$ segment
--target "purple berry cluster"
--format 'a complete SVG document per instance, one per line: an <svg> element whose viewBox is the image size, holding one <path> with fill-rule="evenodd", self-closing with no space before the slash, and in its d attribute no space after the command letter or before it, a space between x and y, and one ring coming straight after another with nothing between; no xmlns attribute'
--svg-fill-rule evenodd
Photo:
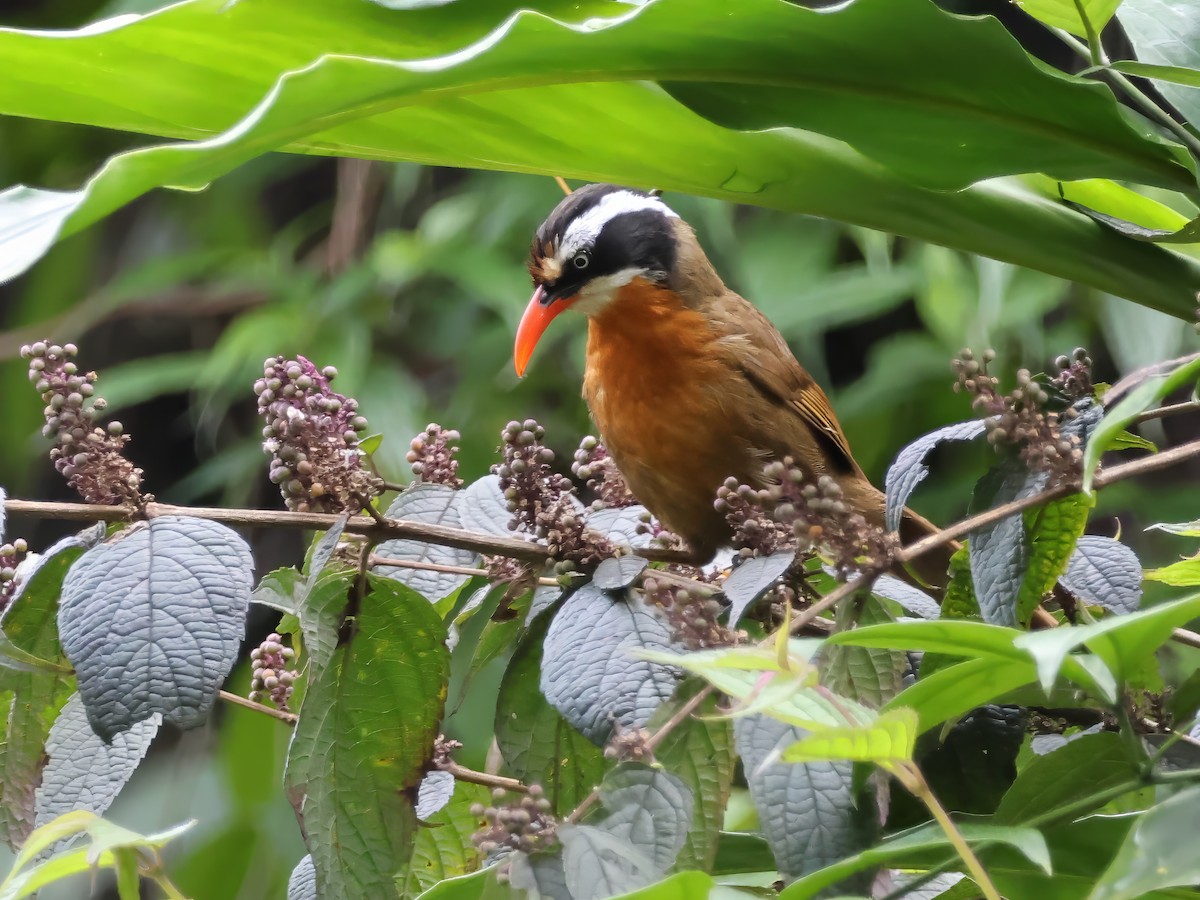
<svg viewBox="0 0 1200 900"><path fill-rule="evenodd" d="M124 446L129 440L119 422L111 422L104 428L97 426L94 420L107 408L106 400L94 396L97 377L94 372L81 373L73 360L78 351L74 344L59 345L39 341L21 348L21 356L29 361L29 377L45 403L43 435L55 443L50 455L56 468L86 502L100 504L138 503L141 499L142 470L124 457Z"/></svg>
<svg viewBox="0 0 1200 900"><path fill-rule="evenodd" d="M28 553L28 546L26 540L18 538L11 542L0 545L0 613L6 608L17 585L15 580L17 569Z"/></svg>
<svg viewBox="0 0 1200 900"><path fill-rule="evenodd" d="M1077 476L1082 462L1083 452L1079 436L1061 433L1062 420L1077 415L1070 407L1061 414L1045 409L1051 395L1026 368L1017 372L1015 388L1005 395L999 389L999 380L988 372L988 366L995 358L994 350L985 350L978 360L970 349L963 349L953 362L956 379L954 390L972 395L972 405L978 415L984 416L988 442L1000 452L1014 452L1030 470L1047 472L1057 478L1069 479ZM1090 369L1091 361L1083 348L1077 348L1070 358L1063 356L1057 360L1059 374L1054 380L1055 385L1074 398L1090 396L1092 388Z"/></svg>
<svg viewBox="0 0 1200 900"><path fill-rule="evenodd" d="M463 481L457 477L458 463L456 456L460 448L454 444L462 438L458 430L448 430L435 423L431 423L412 440L406 458L416 478L423 482L447 485L456 489L462 487Z"/></svg>
<svg viewBox="0 0 1200 900"><path fill-rule="evenodd" d="M719 490L715 505L726 517L738 538L744 543L740 554L748 556L794 547L801 552L818 550L829 556L840 578L844 579L860 571L885 569L898 548L897 538L869 522L845 501L842 489L832 477L823 474L813 481L790 458L765 464L761 481L766 487L744 485L731 478Z"/></svg>
<svg viewBox="0 0 1200 900"><path fill-rule="evenodd" d="M367 428L367 420L357 413L357 401L331 390L330 384L338 372L331 366L320 370L302 355L291 361L281 356L265 360L263 377L255 382L259 413L265 420L263 449L271 456L270 479L279 486L288 508L300 512L334 513L359 510L383 489L381 480L362 465L363 454L359 447L359 435Z"/></svg>
<svg viewBox="0 0 1200 900"><path fill-rule="evenodd" d="M692 650L729 646L739 643L746 635L720 624L719 618L725 609L714 597L715 586L711 594L699 588L684 587L667 580L647 575L642 582L643 595L647 602L662 609L668 623L672 626L674 640ZM689 569L686 576L693 578L703 578L702 572Z"/></svg>
<svg viewBox="0 0 1200 900"><path fill-rule="evenodd" d="M251 651L252 679L249 700L262 703L268 697L279 710L288 711L288 702L292 694L297 672L292 668L295 652L283 644L283 637L277 633L270 633L260 646Z"/></svg>
<svg viewBox="0 0 1200 900"><path fill-rule="evenodd" d="M576 566L592 566L613 553L612 545L602 536L586 528L583 509L576 496L571 480L553 470L554 453L543 443L545 431L534 419L509 422L502 432L502 461L493 467L512 517L509 524L510 529L531 534L546 544L549 557L558 561L561 569L566 571Z"/></svg>
<svg viewBox="0 0 1200 900"><path fill-rule="evenodd" d="M505 848L529 853L553 846L557 839L557 822L551 813L551 804L540 785L531 785L526 795L516 802L500 805L507 795L505 790L498 788L493 791L493 805L474 804L470 810L472 815L483 818L487 823L472 835L472 842L485 857Z"/></svg>
<svg viewBox="0 0 1200 900"><path fill-rule="evenodd" d="M596 496L593 508L624 507L635 505L637 501L604 445L596 437L588 435L582 440L574 455L572 471Z"/></svg>

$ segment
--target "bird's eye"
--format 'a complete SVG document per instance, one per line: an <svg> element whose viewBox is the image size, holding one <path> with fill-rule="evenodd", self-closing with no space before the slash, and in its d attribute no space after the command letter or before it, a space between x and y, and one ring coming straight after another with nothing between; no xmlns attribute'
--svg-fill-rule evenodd
<svg viewBox="0 0 1200 900"><path fill-rule="evenodd" d="M573 256L572 263L576 269L584 269L590 264L590 258L586 251L582 251Z"/></svg>

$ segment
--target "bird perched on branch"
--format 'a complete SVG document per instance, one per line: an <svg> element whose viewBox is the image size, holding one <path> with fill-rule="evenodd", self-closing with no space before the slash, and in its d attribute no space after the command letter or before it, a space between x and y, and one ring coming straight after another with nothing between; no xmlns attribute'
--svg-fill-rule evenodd
<svg viewBox="0 0 1200 900"><path fill-rule="evenodd" d="M594 184L567 195L540 226L533 241L529 268L536 288L517 330L515 368L522 375L541 335L557 315L570 308L588 315L589 327L583 393L606 446L636 497L668 528L685 539L698 562L708 560L731 536L725 517L713 507L717 490L730 475L747 484L760 483L765 462L791 456L809 479L830 475L842 489L845 502L873 524L883 524L884 498L859 468L825 393L797 361L779 332L758 309L725 285L710 263L691 228L656 195L607 184ZM900 536L906 543L936 530L925 520L906 509ZM922 580L936 586L946 583L946 555L917 569Z"/></svg>

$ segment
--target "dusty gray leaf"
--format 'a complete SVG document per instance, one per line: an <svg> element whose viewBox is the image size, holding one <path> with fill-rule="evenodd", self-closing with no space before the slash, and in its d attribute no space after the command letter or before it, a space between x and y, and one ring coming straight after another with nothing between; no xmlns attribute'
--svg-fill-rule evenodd
<svg viewBox="0 0 1200 900"><path fill-rule="evenodd" d="M1135 50L1138 61L1146 64L1181 67L1194 70L1200 68L1200 21L1194 3L1158 0L1125 0L1119 10L1119 20ZM1153 85L1193 126L1200 122L1200 89L1156 78Z"/></svg>
<svg viewBox="0 0 1200 900"><path fill-rule="evenodd" d="M1116 540L1103 536L1085 535L1079 538L1061 581L1066 588L1086 603L1101 606L1115 613L1131 613L1138 610L1142 594L1142 570L1140 562L1132 549Z"/></svg>
<svg viewBox="0 0 1200 900"><path fill-rule="evenodd" d="M525 619L525 625L530 624L544 610L554 605L563 596L564 588L559 586L539 585L535 589L531 600L531 604ZM553 574L551 570L546 574Z"/></svg>
<svg viewBox="0 0 1200 900"><path fill-rule="evenodd" d="M1031 738L1030 747L1031 751L1037 755L1043 756L1053 752L1082 737L1103 732L1105 728L1103 722L1070 735L1054 734L1043 734L1035 735Z"/></svg>
<svg viewBox="0 0 1200 900"><path fill-rule="evenodd" d="M466 529L504 537L528 537L508 528L513 515L508 509L499 485L499 477L493 474L489 474L470 484L462 490L458 510L462 525Z"/></svg>
<svg viewBox="0 0 1200 900"><path fill-rule="evenodd" d="M735 744L742 761L751 795L757 810L761 829L770 846L780 872L789 880L805 875L857 853L870 843L865 824L868 817L856 808L852 784L852 764L847 762L824 762L797 764L766 762L780 750L808 735L804 730L762 715L750 715L734 720Z"/></svg>
<svg viewBox="0 0 1200 900"><path fill-rule="evenodd" d="M655 869L655 877L661 877L673 865L687 838L694 811L694 798L691 791L681 779L666 770L635 763L625 763L606 775L601 787L600 800L607 813L604 818L590 824L636 847L649 857Z"/></svg>
<svg viewBox="0 0 1200 900"><path fill-rule="evenodd" d="M318 900L315 868L311 855L305 855L294 868L290 876L288 884L287 900Z"/></svg>
<svg viewBox="0 0 1200 900"><path fill-rule="evenodd" d="M964 876L959 873L948 872L936 876L919 888L905 892L899 900L936 900L963 880ZM900 888L916 879L915 875L897 872L894 877L895 885Z"/></svg>
<svg viewBox="0 0 1200 900"><path fill-rule="evenodd" d="M111 744L105 744L90 728L82 700L76 692L64 705L50 731L46 746L48 761L35 796L37 826L42 826L63 813L81 809L103 815L144 757L161 724L161 716L156 714L114 737Z"/></svg>
<svg viewBox="0 0 1200 900"><path fill-rule="evenodd" d="M735 627L747 608L782 576L796 559L795 550L781 550L764 557L756 557L745 560L732 571L721 587L730 604L729 617L729 627Z"/></svg>
<svg viewBox="0 0 1200 900"><path fill-rule="evenodd" d="M671 630L639 597L615 600L609 594L589 584L576 591L555 614L545 641L540 680L543 696L578 730L597 744L604 745L612 734L614 721L624 728L645 726L660 703L670 698L682 674L675 668L632 657L631 651L647 648L662 651L671 648Z"/></svg>
<svg viewBox="0 0 1200 900"><path fill-rule="evenodd" d="M608 507L587 512L585 519L587 527L602 534L612 543L619 546L627 546L634 549L645 549L653 543L653 535L640 530L647 512L644 506L634 505L626 507Z"/></svg>
<svg viewBox="0 0 1200 900"><path fill-rule="evenodd" d="M87 551L67 573L57 619L64 652L75 668L79 689L93 730L106 740L159 712L165 721L187 729L202 724L236 657L243 636L252 582L253 559L244 539L220 523L179 516L161 516Z"/></svg>
<svg viewBox="0 0 1200 900"><path fill-rule="evenodd" d="M874 594L898 603L907 611L922 618L935 619L940 617L941 610L938 602L921 590L892 575L885 574L878 576L872 588Z"/></svg>
<svg viewBox="0 0 1200 900"><path fill-rule="evenodd" d="M972 420L942 427L919 438L902 449L886 473L885 482L886 507L885 514L885 527L892 532L899 528L903 511L912 493L929 472L925 459L938 444L948 441L972 440L983 434L986 426L982 420Z"/></svg>
<svg viewBox="0 0 1200 900"><path fill-rule="evenodd" d="M603 590L618 590L626 588L633 583L648 565L648 561L638 556L623 556L602 560L593 575L592 582L595 586Z"/></svg>
<svg viewBox="0 0 1200 900"><path fill-rule="evenodd" d="M447 805L452 799L455 788L455 779L449 772L441 771L431 771L425 775L418 788L418 793L415 811L418 819L427 820Z"/></svg>
<svg viewBox="0 0 1200 900"><path fill-rule="evenodd" d="M541 853L531 856L522 852L516 852L511 855L510 883L512 887L525 891L527 900L574 900L567 886L563 857L560 853L549 854Z"/></svg>
<svg viewBox="0 0 1200 900"><path fill-rule="evenodd" d="M345 526L349 519L350 514L347 510L339 516L334 525L319 538L312 551L309 562L308 575L306 586L307 590L311 591L320 577L322 572L331 560L344 532Z"/></svg>
<svg viewBox="0 0 1200 900"><path fill-rule="evenodd" d="M638 847L598 827L586 825L564 825L559 827L558 836L563 849L562 855L566 886L573 900L599 900L624 894L653 883L660 875L651 859Z"/></svg>
<svg viewBox="0 0 1200 900"><path fill-rule="evenodd" d="M396 498L387 511L387 517L457 528L464 527L459 510L462 493L447 485L417 482L413 484ZM379 557L460 567L476 567L480 556L472 551L448 547L417 540L400 539L383 542L375 551ZM403 583L434 604L455 592L470 579L469 575L378 565L372 571Z"/></svg>
<svg viewBox="0 0 1200 900"><path fill-rule="evenodd" d="M974 533L968 543L971 574L982 616L986 623L1017 628L1017 601L1028 565L1028 548L1023 517L1019 512ZM985 492L995 483L988 504L991 508L1040 492L1047 481L1047 472L1029 472L1022 468L1009 467L997 470L984 476L980 483Z"/></svg>

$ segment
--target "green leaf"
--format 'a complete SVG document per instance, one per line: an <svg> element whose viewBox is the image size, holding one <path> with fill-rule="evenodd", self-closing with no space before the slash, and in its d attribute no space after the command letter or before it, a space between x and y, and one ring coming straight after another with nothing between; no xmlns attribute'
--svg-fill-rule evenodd
<svg viewBox="0 0 1200 900"><path fill-rule="evenodd" d="M1135 240L1156 243L1170 243L1191 244L1200 243L1200 218L1191 220L1178 229L1160 229L1148 228L1090 208L1080 204L1066 201L1068 206L1087 215L1109 228L1124 236ZM1113 444L1114 448L1123 449L1131 445L1128 439L1136 437L1125 432ZM1140 446L1135 439L1131 446Z"/></svg>
<svg viewBox="0 0 1200 900"><path fill-rule="evenodd" d="M412 856L400 882L403 896L414 897L432 888L445 879L458 877L471 872L479 867L481 857L470 836L481 826L480 820L470 814L470 806L475 803L489 805L491 801L490 792L483 786L459 781L455 783L453 798L449 803L426 820L423 827L418 828Z"/></svg>
<svg viewBox="0 0 1200 900"><path fill-rule="evenodd" d="M1085 39L1089 37L1089 29L1085 26L1090 24L1094 34L1098 35L1120 5L1121 0L1077 0L1064 0L1017 0L1017 5L1027 13L1050 27L1063 29L1077 36ZM1086 24L1080 12L1080 5L1087 20Z"/></svg>
<svg viewBox="0 0 1200 900"><path fill-rule="evenodd" d="M1129 60L1113 61L1109 66L1114 70L1127 74L1165 81L1175 84L1200 88L1200 70L1178 66L1158 65Z"/></svg>
<svg viewBox="0 0 1200 900"><path fill-rule="evenodd" d="M1192 520L1194 521L1183 523L1158 523L1150 526L1145 530L1159 530L1178 535L1194 537L1200 537L1200 520Z"/></svg>
<svg viewBox="0 0 1200 900"><path fill-rule="evenodd" d="M46 761L45 744L57 715L74 690L75 681L59 642L56 619L62 584L71 565L83 554L86 548L103 537L103 526L98 526L51 546L16 590L0 618L1 633L16 651L53 664L50 669L40 668L28 672L0 666L0 839L14 848L22 844L35 826L35 795Z"/></svg>
<svg viewBox="0 0 1200 900"><path fill-rule="evenodd" d="M878 648L867 648L848 645L838 645L827 647L821 658L823 684L835 693L858 701L871 708L878 709L898 693L902 686L902 675L907 665L907 659L903 652ZM863 626L892 621L878 598L871 597L865 602L858 622ZM850 604L844 604L845 613L839 611L839 620L853 609ZM844 627L850 623L839 622L839 626Z"/></svg>
<svg viewBox="0 0 1200 900"><path fill-rule="evenodd" d="M933 850L953 850L942 829L930 824L886 840L880 844L795 881L780 894L780 900L807 900L817 895L819 891L834 884L855 873L882 866L902 867L906 859L912 859L916 854ZM1052 870L1049 850L1042 835L1036 829L968 823L963 823L958 826L964 838L971 844L999 842L1013 846L1047 873Z"/></svg>
<svg viewBox="0 0 1200 900"><path fill-rule="evenodd" d="M494 884L494 871L484 869L468 875L445 879L434 884L428 889L417 896L416 900L480 900L489 886Z"/></svg>
<svg viewBox="0 0 1200 900"><path fill-rule="evenodd" d="M1068 663L1078 663L1081 659L1068 657L1068 653L1081 646L1087 646L1118 680L1129 679L1141 671L1156 649L1169 640L1173 630L1200 615L1200 594L1191 597L1163 604L1124 616L1111 616L1097 623L1083 626L1065 626L1040 632L1020 635L1013 642L1016 648L1030 654L1035 661L1043 688L1048 690L1056 679L1060 667Z"/></svg>
<svg viewBox="0 0 1200 900"><path fill-rule="evenodd" d="M420 781L442 717L449 666L444 627L428 602L404 586L381 577L370 576L368 592L347 623L349 630L331 651L313 652L308 665L314 670L289 751L284 785L297 815L316 869L319 894L335 896L388 897L394 893L393 879L413 853L416 825L410 794Z"/></svg>
<svg viewBox="0 0 1200 900"><path fill-rule="evenodd" d="M1200 27L1197 23L1195 2L1184 0L1125 0L1121 9L1120 22L1141 63L1190 69L1194 71L1200 69ZM1200 91L1190 79L1182 82L1166 80L1155 85L1164 98L1176 108L1193 127L1200 123Z"/></svg>
<svg viewBox="0 0 1200 900"><path fill-rule="evenodd" d="M1066 570L1077 541L1083 533L1091 507L1090 501L1083 494L1075 494L1051 502L1035 509L1025 511L1023 515L1024 528L1028 543L1028 562L1017 599L1017 615L1020 622L1027 623L1046 594L1050 592Z"/></svg>
<svg viewBox="0 0 1200 900"><path fill-rule="evenodd" d="M924 732L943 722L953 720L973 709L1034 681L1037 677L1033 665L1028 662L995 657L980 657L948 666L920 679L896 696L884 709L897 708L908 708L916 711L919 721L918 732Z"/></svg>
<svg viewBox="0 0 1200 900"><path fill-rule="evenodd" d="M602 750L577 731L543 697L538 684L544 638L551 616L544 613L534 621L510 662L502 681L496 710L495 735L500 751L511 773L527 784L540 784L559 815L565 815L584 799L601 780L609 767Z"/></svg>
<svg viewBox="0 0 1200 900"><path fill-rule="evenodd" d="M1164 567L1145 571L1143 576L1147 579L1178 587L1200 586L1200 555L1182 560Z"/></svg>
<svg viewBox="0 0 1200 900"><path fill-rule="evenodd" d="M1089 900L1135 900L1156 889L1177 886L1200 884L1200 857L1195 852L1195 828L1197 805L1200 801L1200 786L1193 786L1152 807L1139 820L1130 832L1116 857L1097 883Z"/></svg>
<svg viewBox="0 0 1200 900"><path fill-rule="evenodd" d="M711 876L702 871L681 871L649 886L626 894L616 895L622 900L709 900L709 893L716 885Z"/></svg>
<svg viewBox="0 0 1200 900"><path fill-rule="evenodd" d="M694 815L694 798L689 788L680 778L664 768L626 761L610 771L600 786L599 801L603 809L598 816L589 817L587 824L637 848L646 857L660 877L673 867L686 840ZM568 884L573 880L572 868L568 858L566 869Z"/></svg>
<svg viewBox="0 0 1200 900"><path fill-rule="evenodd" d="M1141 783L1138 763L1128 757L1128 745L1118 734L1108 732L1080 736L1044 756L1036 756L1020 771L1016 780L1006 793L993 817L994 823L1004 825L1019 825L1068 807L1079 816L1091 810L1078 804L1122 784L1136 786ZM1103 797L1093 808L1103 805Z"/></svg>
<svg viewBox="0 0 1200 900"><path fill-rule="evenodd" d="M856 727L836 728L819 731L792 744L783 751L782 759L788 762L809 762L823 760L848 760L881 764L911 761L917 733L918 716L912 709L898 708L882 714L870 724Z"/></svg>
<svg viewBox="0 0 1200 900"><path fill-rule="evenodd" d="M1097 429L1086 444L1083 465L1084 469L1083 492L1090 493L1093 479L1102 453L1110 448L1115 437L1127 429L1142 412L1156 405L1172 392L1195 382L1200 376L1200 358L1195 358L1167 373L1149 375L1145 381L1134 388L1113 407L1107 410Z"/></svg>
<svg viewBox="0 0 1200 900"><path fill-rule="evenodd" d="M732 132L707 123L645 80L667 81L707 111L728 112L730 93L744 114L829 134L934 183L959 186L1004 172L1047 171L1058 177L1111 176L1189 190L1195 183L1183 153L1128 125L1108 88L1046 70L1030 59L995 20L952 16L921 0L871 0L828 13L762 0L728 6L716 0L681 7L661 1L634 8L545 2L544 11L578 21L594 13L616 15L578 28L528 11L501 25L493 6L390 11L352 0L273 0L216 7L206 0L192 0L115 27L47 35L10 30L0 34L0 57L13 75L0 88L0 112L190 139L113 158L83 191L59 194L15 188L0 202L0 239L8 277L24 269L51 244L160 184L196 189L259 154L279 149L544 173L662 187L831 217L1001 257L1187 316L1200 265L1180 255L1090 230L1017 183L987 183L957 193L919 189L827 137L791 130ZM918 47L890 40L897 31L920 36ZM648 133L655 136L655 154L638 151ZM542 110L536 120L511 114L521 108ZM168 60L154 49L172 47Z"/></svg>
<svg viewBox="0 0 1200 900"><path fill-rule="evenodd" d="M695 802L695 813L683 847L675 864L678 870L692 869L711 870L716 854L737 761L734 749L732 724L728 721L711 718L718 710L717 698L710 698L703 703L693 716L669 733L655 753L658 762L684 782L691 789ZM674 704L665 705L647 727L654 731L674 711L681 699Z"/></svg>

